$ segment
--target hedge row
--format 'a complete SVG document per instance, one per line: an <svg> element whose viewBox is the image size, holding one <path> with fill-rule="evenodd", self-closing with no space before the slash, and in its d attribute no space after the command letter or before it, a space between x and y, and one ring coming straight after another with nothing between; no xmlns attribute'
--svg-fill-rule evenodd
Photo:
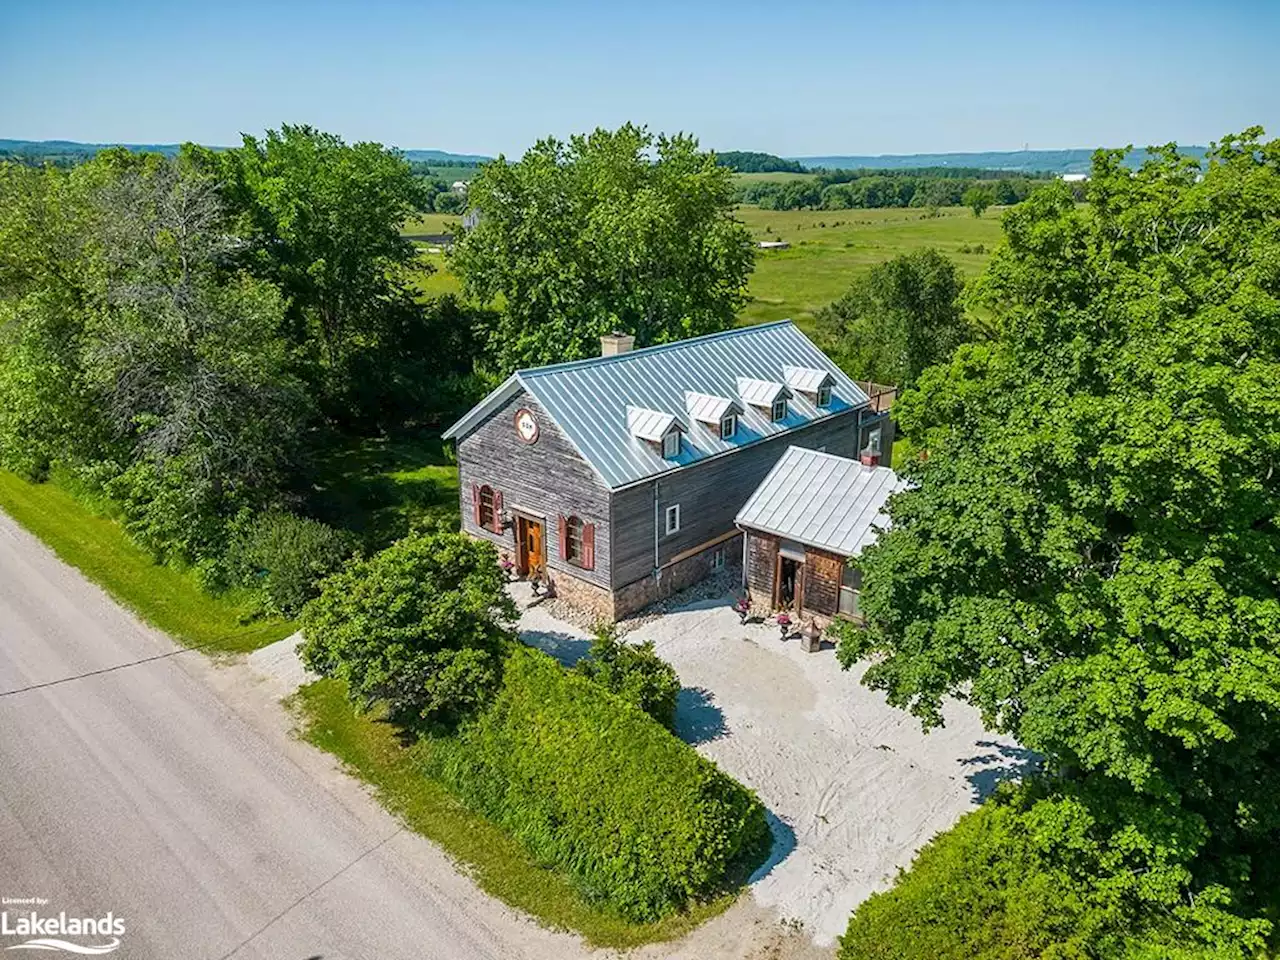
<svg viewBox="0 0 1280 960"><path fill-rule="evenodd" d="M754 794L726 775L640 710L538 651L521 648L506 661L501 689L493 703L455 737L437 742L431 773L446 782L464 801L515 835L540 860L565 871L587 900L605 905L632 921L648 921L710 896L761 862L770 850L771 838L763 807Z"/></svg>

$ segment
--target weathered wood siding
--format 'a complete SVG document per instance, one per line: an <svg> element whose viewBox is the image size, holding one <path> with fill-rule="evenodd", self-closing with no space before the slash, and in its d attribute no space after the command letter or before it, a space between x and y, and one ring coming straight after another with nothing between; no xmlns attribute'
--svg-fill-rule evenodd
<svg viewBox="0 0 1280 960"><path fill-rule="evenodd" d="M472 484L489 485L502 492L505 511L520 511L545 520L546 561L549 569L562 571L604 587L610 586L611 547L609 493L591 467L580 457L568 439L532 396L522 392L459 442L458 451L463 529L498 544L501 550L515 552L515 530L507 529L499 535L475 525L472 503ZM559 517L575 515L595 525L595 568L587 570L560 559ZM524 406L532 412L539 425L538 439L530 445L516 435L514 424L515 412Z"/></svg>
<svg viewBox="0 0 1280 960"><path fill-rule="evenodd" d="M811 547L806 547L804 591L804 609L826 616L834 616L838 610L840 580L844 559L834 554Z"/></svg>
<svg viewBox="0 0 1280 960"><path fill-rule="evenodd" d="M752 531L747 534L747 586L758 599L771 602L773 595L779 542L777 537L756 531Z"/></svg>
<svg viewBox="0 0 1280 960"><path fill-rule="evenodd" d="M836 456L857 457L859 410L852 411L755 444L737 452L686 467L674 473L612 494L610 551L615 589L651 574L655 564L655 517L657 526L657 566L663 566L673 558L734 529L734 517L787 448L793 445L814 449L822 447ZM671 536L665 533L665 508L677 503L681 505L681 529Z"/></svg>

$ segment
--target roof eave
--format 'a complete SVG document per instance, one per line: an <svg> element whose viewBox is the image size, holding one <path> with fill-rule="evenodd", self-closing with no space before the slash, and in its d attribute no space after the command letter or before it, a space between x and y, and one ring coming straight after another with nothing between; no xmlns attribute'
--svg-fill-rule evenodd
<svg viewBox="0 0 1280 960"><path fill-rule="evenodd" d="M478 426L500 406L524 388L518 372L510 376L487 396L454 423L442 434L442 438L459 440Z"/></svg>

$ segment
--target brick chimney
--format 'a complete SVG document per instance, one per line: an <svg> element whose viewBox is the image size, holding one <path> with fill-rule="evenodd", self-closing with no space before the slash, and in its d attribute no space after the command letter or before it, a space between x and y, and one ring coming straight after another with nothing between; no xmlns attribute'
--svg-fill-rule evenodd
<svg viewBox="0 0 1280 960"><path fill-rule="evenodd" d="M880 453L872 450L869 448L863 450L860 456L860 460L863 465L870 467L877 467L880 463Z"/></svg>
<svg viewBox="0 0 1280 960"><path fill-rule="evenodd" d="M636 337L616 330L600 337L601 343L601 356L607 357L620 355L632 351Z"/></svg>

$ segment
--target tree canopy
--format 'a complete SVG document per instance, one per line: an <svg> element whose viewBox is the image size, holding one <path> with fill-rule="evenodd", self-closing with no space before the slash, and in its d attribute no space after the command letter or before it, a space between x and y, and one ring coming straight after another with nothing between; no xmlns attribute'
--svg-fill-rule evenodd
<svg viewBox="0 0 1280 960"><path fill-rule="evenodd" d="M818 312L816 321L822 347L855 376L897 386L911 386L927 367L949 359L956 347L974 337L959 301L964 282L956 265L938 251L928 248L888 260L856 278L844 296Z"/></svg>
<svg viewBox="0 0 1280 960"><path fill-rule="evenodd" d="M1255 912L1275 882L1272 853L1280 836L1280 239L1280 145L1253 129L1215 145L1205 169L1168 146L1135 172L1122 166L1122 151L1098 153L1083 210L1065 186L1047 187L1004 215L1006 242L970 296L996 316L996 337L961 347L949 362L927 370L894 408L900 426L926 455L902 468L915 487L891 500L892 528L863 557L866 633L850 633L839 649L843 664L875 654L865 681L930 726L941 723L943 698L955 696L975 704L988 724L1045 756L1064 793L1088 810L1098 869L1129 897L1214 924L1212 911Z"/></svg>
<svg viewBox="0 0 1280 960"><path fill-rule="evenodd" d="M485 165L468 189L469 206L479 214L479 223L457 240L451 262L469 297L486 304L501 299L504 309L492 337L492 353L501 372L598 354L598 337L616 327L634 334L639 347L723 330L733 326L754 261L750 233L732 217L732 174L688 136L656 136L628 124L615 131L600 130L565 141L543 139L514 164L502 158Z"/></svg>

